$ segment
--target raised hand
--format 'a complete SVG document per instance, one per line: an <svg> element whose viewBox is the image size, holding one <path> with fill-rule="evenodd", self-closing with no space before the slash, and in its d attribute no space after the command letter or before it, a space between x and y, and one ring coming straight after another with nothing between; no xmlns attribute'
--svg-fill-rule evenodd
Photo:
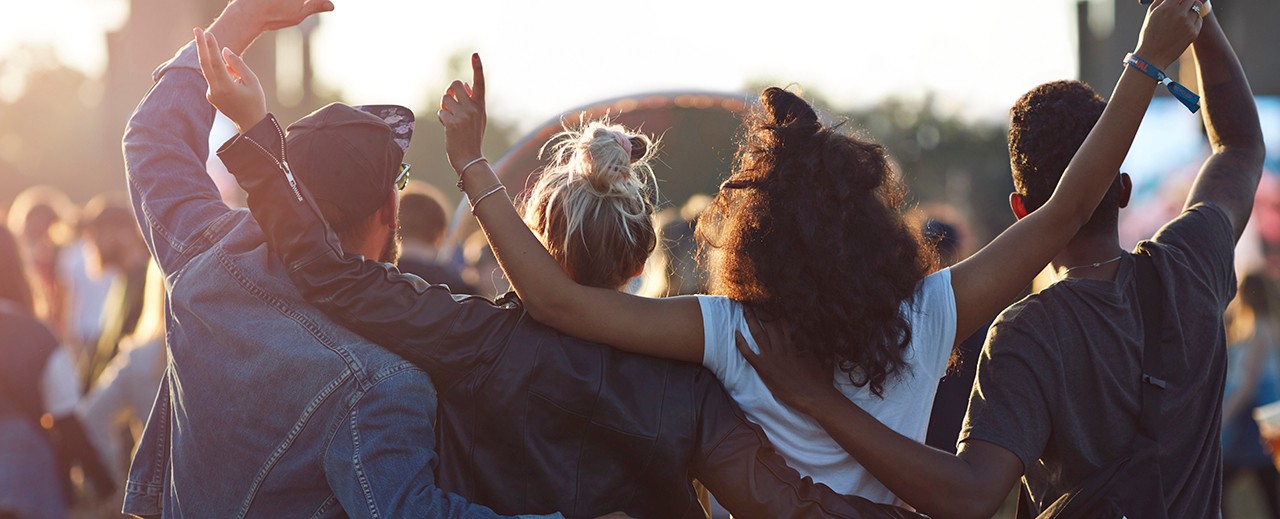
<svg viewBox="0 0 1280 519"><path fill-rule="evenodd" d="M208 84L206 96L209 102L235 124L239 132L243 133L267 116L267 112L265 94L258 78L242 59L229 48L220 48L214 34L197 28L193 30L197 47L199 60L202 72Z"/></svg>
<svg viewBox="0 0 1280 519"><path fill-rule="evenodd" d="M446 152L451 165L461 175L460 168L482 156L482 147L487 118L485 104L485 82L482 62L478 54L472 54L473 83L469 85L461 81L454 81L442 97L438 118L445 130L446 142Z"/></svg>
<svg viewBox="0 0 1280 519"><path fill-rule="evenodd" d="M1154 0L1148 10L1138 42L1135 54L1161 69L1166 68L1181 55L1198 35L1202 24L1202 15L1208 12L1201 0Z"/></svg>
<svg viewBox="0 0 1280 519"><path fill-rule="evenodd" d="M235 0L229 8L240 8L246 16L255 21L263 31L275 30L296 25L300 23L309 16L322 12L332 11L335 5L329 0Z"/></svg>

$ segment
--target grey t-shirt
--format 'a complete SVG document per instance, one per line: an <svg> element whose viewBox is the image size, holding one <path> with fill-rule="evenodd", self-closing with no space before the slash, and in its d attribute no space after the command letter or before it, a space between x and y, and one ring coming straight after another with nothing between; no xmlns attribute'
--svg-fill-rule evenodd
<svg viewBox="0 0 1280 519"><path fill-rule="evenodd" d="M1021 301L1004 311L989 331L959 442L982 440L1009 450L1022 460L1032 497L1041 506L1052 502L1101 467L1124 454L1135 433L1140 403L1140 370L1143 335L1133 255L1124 255L1115 281L1067 279ZM1163 392L1160 435L1162 479L1170 517L1201 518L1219 515L1222 471L1219 434L1225 365L1225 333L1222 314L1235 292L1233 229L1226 214L1214 205L1200 204L1183 213L1140 247L1151 251L1164 291L1163 362L1168 388Z"/></svg>

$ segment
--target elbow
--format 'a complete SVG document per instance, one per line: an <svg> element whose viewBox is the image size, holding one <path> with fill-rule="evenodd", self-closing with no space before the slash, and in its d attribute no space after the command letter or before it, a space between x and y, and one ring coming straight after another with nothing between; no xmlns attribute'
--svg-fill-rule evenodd
<svg viewBox="0 0 1280 519"><path fill-rule="evenodd" d="M1249 171L1256 170L1261 171L1266 157L1266 148L1261 133L1257 133L1232 141L1225 141L1216 143L1214 152L1220 155L1231 155L1237 158Z"/></svg>
<svg viewBox="0 0 1280 519"><path fill-rule="evenodd" d="M1261 171L1264 165L1266 154L1265 143L1259 134L1255 139L1251 139L1251 142L1243 146L1242 153L1252 168Z"/></svg>
<svg viewBox="0 0 1280 519"><path fill-rule="evenodd" d="M559 330L564 330L563 320L571 314L571 298L555 296L534 297L526 298L522 297L522 302L531 317L541 323Z"/></svg>

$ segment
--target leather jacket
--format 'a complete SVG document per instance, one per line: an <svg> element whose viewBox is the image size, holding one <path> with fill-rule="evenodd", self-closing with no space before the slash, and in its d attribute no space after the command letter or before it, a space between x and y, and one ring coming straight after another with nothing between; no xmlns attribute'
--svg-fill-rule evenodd
<svg viewBox="0 0 1280 519"><path fill-rule="evenodd" d="M393 266L343 253L337 238L321 216L304 185L292 186L271 150L281 150L279 124L269 115L262 123L225 144L218 154L249 195L248 205L305 298L339 322L428 371L440 392L438 485L503 513L542 513L558 511L569 517L593 517L620 510L634 517L706 517L690 480L697 479L736 517L903 517L915 514L851 496L842 496L787 467L757 426L748 421L711 373L697 365L627 353L563 335L531 319L514 293L495 300L451 293L447 286L430 284L415 276L402 274Z"/></svg>

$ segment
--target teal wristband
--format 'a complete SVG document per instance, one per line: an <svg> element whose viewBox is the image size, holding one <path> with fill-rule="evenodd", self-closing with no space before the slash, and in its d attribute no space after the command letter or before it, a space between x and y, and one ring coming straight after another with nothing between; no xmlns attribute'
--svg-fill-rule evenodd
<svg viewBox="0 0 1280 519"><path fill-rule="evenodd" d="M1124 65L1135 69L1151 77L1165 86L1174 98L1180 102L1193 113L1197 112L1199 108L1199 96L1182 85L1174 81L1161 70L1140 57L1132 53L1128 53L1125 58Z"/></svg>

